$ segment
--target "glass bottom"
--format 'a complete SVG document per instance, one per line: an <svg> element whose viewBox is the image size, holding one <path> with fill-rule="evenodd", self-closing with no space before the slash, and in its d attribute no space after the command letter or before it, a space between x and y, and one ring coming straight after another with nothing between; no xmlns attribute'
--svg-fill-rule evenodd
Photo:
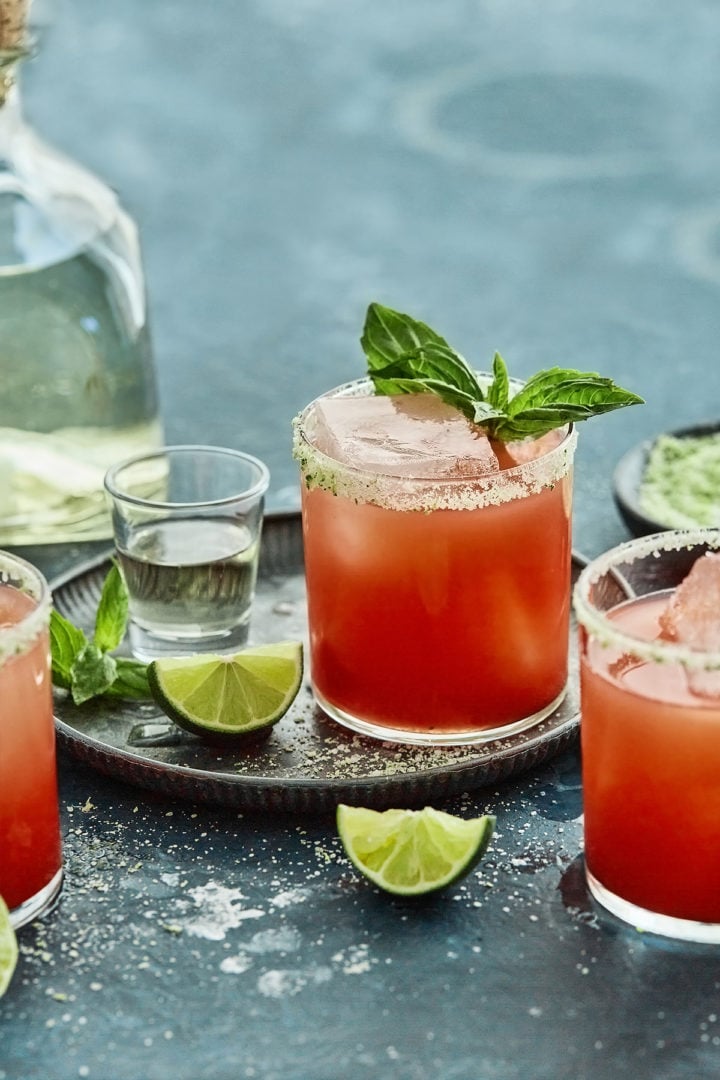
<svg viewBox="0 0 720 1080"><path fill-rule="evenodd" d="M131 622L129 628L129 640L132 653L139 660L149 662L155 659L186 656L198 654L232 654L244 648L247 643L249 634L249 620L245 620L219 633L208 633L195 636L158 634Z"/></svg>
<svg viewBox="0 0 720 1080"><path fill-rule="evenodd" d="M594 898L604 908L623 921L635 927L637 930L683 941L708 944L720 944L720 923L708 923L674 917L649 911L623 899L609 890L598 881L586 866L586 876L589 890Z"/></svg>
<svg viewBox="0 0 720 1080"><path fill-rule="evenodd" d="M63 868L61 867L47 885L37 893L9 912L11 926L15 929L22 927L46 912L53 905L61 890L63 878Z"/></svg>
<svg viewBox="0 0 720 1080"><path fill-rule="evenodd" d="M328 701L313 684L313 694L318 705L329 717L350 730L388 742L417 745L452 746L483 743L510 736L523 731L537 724L555 712L562 702L566 693L566 686L556 698L541 710L526 718L494 728L466 729L460 731L446 730L415 731L378 724L349 713Z"/></svg>

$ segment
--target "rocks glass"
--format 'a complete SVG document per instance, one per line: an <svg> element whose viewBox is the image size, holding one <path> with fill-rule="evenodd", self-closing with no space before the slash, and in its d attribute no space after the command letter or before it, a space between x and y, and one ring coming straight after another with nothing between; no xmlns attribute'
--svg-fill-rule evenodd
<svg viewBox="0 0 720 1080"><path fill-rule="evenodd" d="M48 627L51 603L49 587L38 569L13 555L0 551L0 894L10 910L11 923L18 928L43 912L54 900L61 886L62 870Z"/></svg>
<svg viewBox="0 0 720 1080"><path fill-rule="evenodd" d="M720 643L709 652L668 636L664 613L673 591L705 551L720 551L720 532L712 530L672 531L625 543L594 560L581 574L573 597L580 627L583 788L586 874L591 893L608 910L639 929L684 940L720 943ZM717 641L720 609L713 604L714 634ZM688 609L682 617L693 620L696 613Z"/></svg>
<svg viewBox="0 0 720 1080"><path fill-rule="evenodd" d="M320 706L340 724L387 741L436 744L474 743L519 731L540 721L559 706L567 681L570 591L572 466L576 434L567 428L521 446L525 459L500 468L484 438L462 416L431 394L381 399L381 428L357 436L332 429L330 402L351 397L360 413L373 390L369 380L357 380L313 401L296 421L294 451L302 472L303 517L313 691ZM403 438L409 451L384 466L386 449ZM414 443L416 426L429 444L429 453Z"/></svg>

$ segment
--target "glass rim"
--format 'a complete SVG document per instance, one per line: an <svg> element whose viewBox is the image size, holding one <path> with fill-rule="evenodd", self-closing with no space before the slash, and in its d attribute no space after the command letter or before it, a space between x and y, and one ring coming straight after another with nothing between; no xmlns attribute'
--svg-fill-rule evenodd
<svg viewBox="0 0 720 1080"><path fill-rule="evenodd" d="M104 478L104 488L111 497L126 504L148 509L167 510L181 510L185 508L217 508L258 498L267 491L270 480L270 473L266 464L259 458L246 452L224 447L200 444L176 444L141 452L114 464L107 471ZM121 489L118 485L119 475L125 470L141 463L168 458L174 455L182 456L191 454L230 458L254 467L258 472L258 479L251 486L227 496L214 499L185 500L177 502L143 497Z"/></svg>
<svg viewBox="0 0 720 1080"><path fill-rule="evenodd" d="M660 663L678 663L689 669L713 671L720 670L720 650L704 651L680 643L659 639L648 641L619 628L617 623L607 617L608 613L600 611L590 600L590 589L603 575L610 574L622 589L628 587L616 569L617 565L650 556L659 551L678 551L702 546L720 552L720 528L699 527L695 528L667 530L625 541L596 557L582 570L573 590L573 606L578 623L604 647L620 647L640 659ZM626 599L631 600L638 596L633 592Z"/></svg>
<svg viewBox="0 0 720 1080"><path fill-rule="evenodd" d="M558 430L565 432L560 442L545 453L529 461L495 471L480 471L458 476L411 476L359 467L341 462L314 446L305 428L317 402L331 397L362 395L356 392L373 387L372 380L366 376L339 385L315 397L293 420L294 438L293 454L300 462L303 475L307 471L304 466L309 458L312 462L314 476L321 475L327 482L318 481L317 485L334 491L337 481L352 494L351 488L356 485L354 493L361 501L377 501L375 497L381 492L382 506L392 501L391 493L381 490L386 486L392 486L416 493L446 491L460 492L470 490L479 483L485 484L481 495L486 496L491 486L497 489L499 481L506 481L509 487L514 480L528 480L536 477L541 486L557 481L567 474L572 463L572 458L567 462L568 453L573 455L577 440L577 429L575 424L562 425ZM490 380L493 376L484 372L477 372L478 377ZM519 380L511 380L511 386L519 388L524 384ZM519 497L515 491L511 497ZM563 468L557 459L562 459Z"/></svg>
<svg viewBox="0 0 720 1080"><path fill-rule="evenodd" d="M0 625L0 667L15 656L25 653L34 643L39 635L48 625L52 598L50 587L42 572L27 560L8 551L0 550L0 584L10 584L9 577L14 578L18 583L13 586L35 601L35 606L17 622L10 625Z"/></svg>

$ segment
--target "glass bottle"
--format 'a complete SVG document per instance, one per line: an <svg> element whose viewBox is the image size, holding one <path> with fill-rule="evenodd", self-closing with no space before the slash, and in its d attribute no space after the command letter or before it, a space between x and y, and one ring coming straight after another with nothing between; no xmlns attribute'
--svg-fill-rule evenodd
<svg viewBox="0 0 720 1080"><path fill-rule="evenodd" d="M103 475L109 464L162 441L141 254L136 226L109 186L41 140L23 119L17 76L18 65L26 57L25 0L0 0L0 547L96 539L112 536L103 488Z"/></svg>

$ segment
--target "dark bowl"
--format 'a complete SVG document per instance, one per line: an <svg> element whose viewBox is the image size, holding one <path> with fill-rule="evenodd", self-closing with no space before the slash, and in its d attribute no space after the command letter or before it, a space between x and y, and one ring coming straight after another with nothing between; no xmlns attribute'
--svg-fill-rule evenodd
<svg viewBox="0 0 720 1080"><path fill-rule="evenodd" d="M670 435L677 438L695 437L720 433L720 420L703 422L690 426L661 433L636 445L620 459L613 473L613 493L615 502L621 517L632 534L636 537L674 528L672 524L652 518L641 507L639 501L640 486L651 448L660 435Z"/></svg>

